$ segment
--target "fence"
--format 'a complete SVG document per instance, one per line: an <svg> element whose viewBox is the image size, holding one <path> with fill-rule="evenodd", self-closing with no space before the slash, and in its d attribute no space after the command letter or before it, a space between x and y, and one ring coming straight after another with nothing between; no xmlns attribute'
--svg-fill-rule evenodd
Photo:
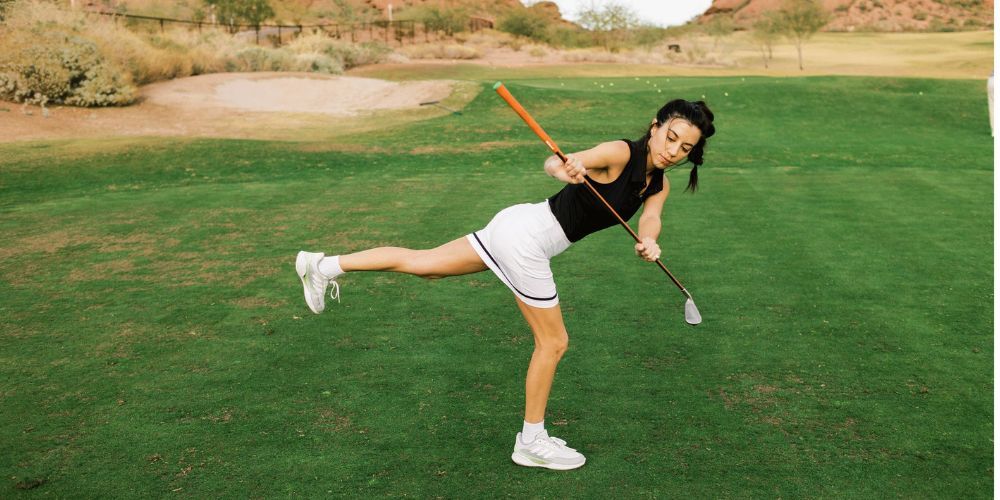
<svg viewBox="0 0 1000 500"><path fill-rule="evenodd" d="M162 32L170 24L181 24L196 29L200 32L204 29L223 29L235 34L245 36L253 35L259 45L262 34L266 40L276 45L283 44L286 36L293 38L301 34L305 31L320 32L337 39L349 39L353 42L381 41L389 45L396 43L401 46L406 43L431 42L446 37L440 32L428 29L425 23L411 20L391 21L386 20L355 23L300 24L296 25L274 24L263 23L258 25L217 23L100 11L92 11L92 13L112 17L116 23L120 20L136 25L150 22ZM477 31L493 27L493 22L480 18L470 18L468 25L470 31Z"/></svg>

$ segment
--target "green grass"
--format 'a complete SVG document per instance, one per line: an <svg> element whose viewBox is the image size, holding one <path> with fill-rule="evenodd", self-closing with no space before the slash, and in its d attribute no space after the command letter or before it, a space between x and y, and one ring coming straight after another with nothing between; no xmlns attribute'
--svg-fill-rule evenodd
<svg viewBox="0 0 1000 500"><path fill-rule="evenodd" d="M343 138L333 145L221 140L33 143L0 145L0 473L0 496L145 497L409 496L414 497L816 497L989 498L992 492L993 147L981 81L853 78L640 78L507 80L507 86L567 151L622 137L636 138L667 95L707 99L717 116L718 136L711 141L698 195L681 194L687 173L675 172L661 240L669 268L691 290L705 319L697 328L683 322L683 298L656 268L633 257L628 237L618 227L590 236L553 261L572 344L555 381L547 419L551 431L588 455L585 468L564 474L522 469L509 462L510 447L522 417L523 377L533 343L508 291L489 273L429 282L394 274L351 274L342 280L344 301L318 317L305 309L292 263L299 248L345 253L375 245L434 246L479 228L505 205L544 199L560 187L540 171L547 150L488 87L457 114Z"/></svg>

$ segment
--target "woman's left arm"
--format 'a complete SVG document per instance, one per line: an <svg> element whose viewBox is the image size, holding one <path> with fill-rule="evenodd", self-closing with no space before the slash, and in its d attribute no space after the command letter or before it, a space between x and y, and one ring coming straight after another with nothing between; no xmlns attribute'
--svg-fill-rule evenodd
<svg viewBox="0 0 1000 500"><path fill-rule="evenodd" d="M647 261L652 262L660 257L661 250L656 241L661 230L661 217L663 206L669 194L669 181L664 177L663 189L645 200L642 213L639 219L639 226L638 235L641 241L635 244L635 251L638 256Z"/></svg>

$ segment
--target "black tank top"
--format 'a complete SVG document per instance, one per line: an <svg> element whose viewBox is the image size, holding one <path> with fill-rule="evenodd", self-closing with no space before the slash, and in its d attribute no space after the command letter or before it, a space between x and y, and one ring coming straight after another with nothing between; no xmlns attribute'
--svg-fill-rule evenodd
<svg viewBox="0 0 1000 500"><path fill-rule="evenodd" d="M630 159L619 177L610 183L604 184L595 181L588 176L586 178L626 222L632 217L647 198L661 191L663 186L663 169L654 169L648 188L640 195L645 186L647 147L645 141L632 142L626 139L621 139L629 145ZM550 208L569 240L575 242L590 234L619 223L603 204L585 185L581 184L568 184L560 191L548 200Z"/></svg>

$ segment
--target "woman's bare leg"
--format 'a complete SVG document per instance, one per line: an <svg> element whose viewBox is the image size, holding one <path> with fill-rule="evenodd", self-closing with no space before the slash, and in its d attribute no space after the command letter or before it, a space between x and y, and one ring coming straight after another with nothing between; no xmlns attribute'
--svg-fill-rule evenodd
<svg viewBox="0 0 1000 500"><path fill-rule="evenodd" d="M535 343L535 348L528 368L525 385L525 413L524 420L529 423L537 423L543 421L547 402L558 363L568 347L569 338L563 320L560 307L540 308L529 306L517 298L517 304L532 330Z"/></svg>
<svg viewBox="0 0 1000 500"><path fill-rule="evenodd" d="M395 247L381 247L341 256L339 262L343 271L387 271L404 273L430 279L474 273L486 270L486 266L465 237L462 237L433 249L417 250Z"/></svg>

